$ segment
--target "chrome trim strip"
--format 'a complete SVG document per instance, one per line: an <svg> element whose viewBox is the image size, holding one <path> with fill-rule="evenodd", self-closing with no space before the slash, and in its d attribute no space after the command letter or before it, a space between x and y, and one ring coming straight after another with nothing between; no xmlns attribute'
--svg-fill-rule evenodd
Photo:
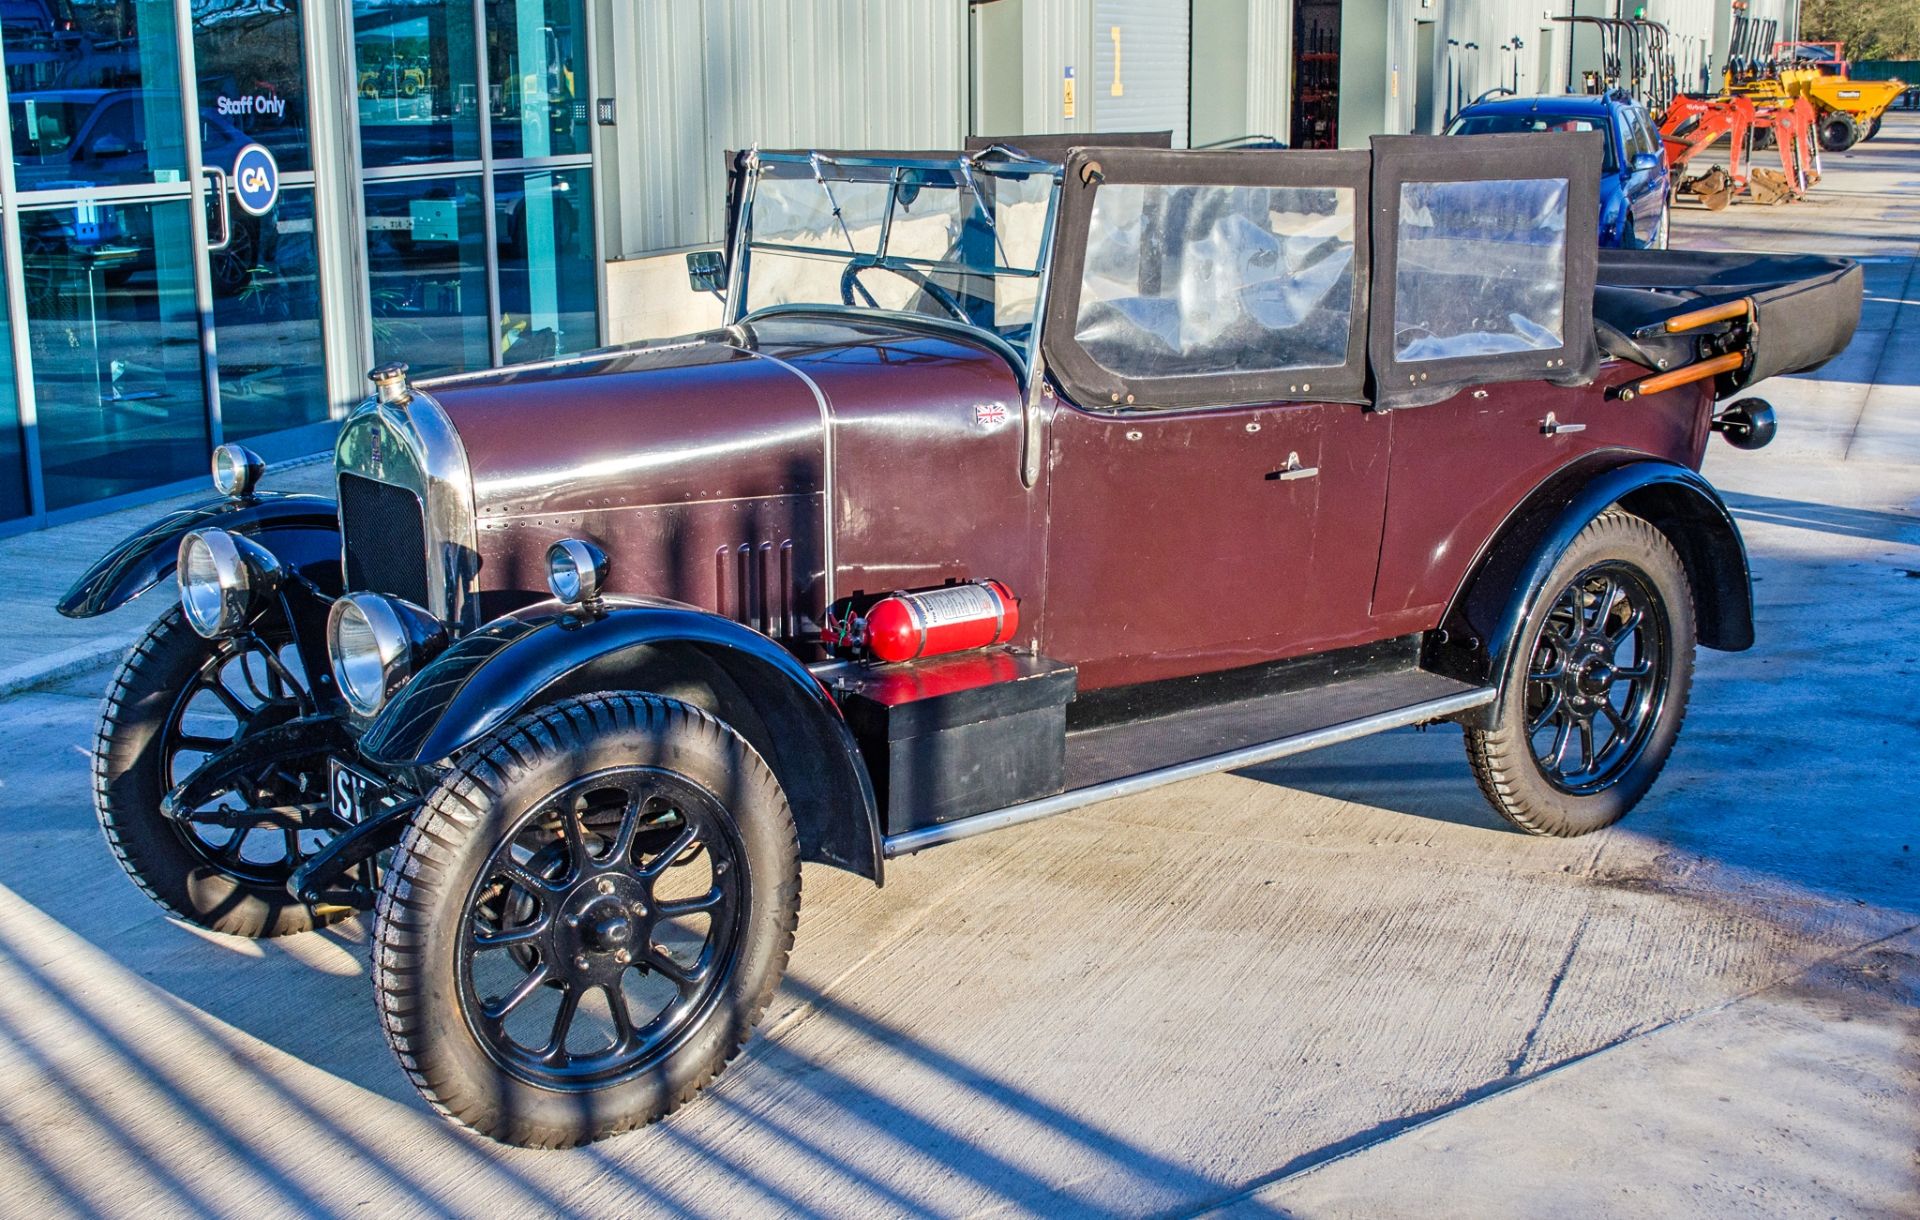
<svg viewBox="0 0 1920 1220"><path fill-rule="evenodd" d="M835 588L836 565L835 528L836 517L834 420L828 400L814 379L789 361L756 350L745 349L753 356L773 363L796 376L811 390L820 414L822 429L822 464L823 520L822 545L824 576L824 606L831 606L836 599Z"/></svg>
<svg viewBox="0 0 1920 1220"><path fill-rule="evenodd" d="M1489 703L1498 693L1490 687L1475 689L1281 739L1133 775L939 825L884 837L883 854L889 859L992 831L1032 822L1103 801L1131 795L1187 779L1250 766L1420 722L1437 719Z"/></svg>
<svg viewBox="0 0 1920 1220"><path fill-rule="evenodd" d="M420 490L425 497L427 539L430 552L439 551L436 565L429 556L429 573L439 579L429 585L430 596L444 604L429 606L436 617L459 631L479 627L477 523L477 506L473 481L464 446L443 407L430 394L417 388L401 409L422 443L421 464L429 486Z"/></svg>

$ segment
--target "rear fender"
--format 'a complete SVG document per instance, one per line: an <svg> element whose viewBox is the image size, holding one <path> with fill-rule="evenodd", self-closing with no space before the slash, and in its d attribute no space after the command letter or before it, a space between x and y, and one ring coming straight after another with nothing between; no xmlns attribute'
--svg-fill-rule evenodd
<svg viewBox="0 0 1920 1220"><path fill-rule="evenodd" d="M1608 466L1603 457L1561 471L1530 496L1508 519L1452 602L1439 630L1430 634L1422 652L1425 667L1464 681L1491 684L1503 672L1522 626L1548 590L1545 583L1560 556L1587 525L1614 505L1648 520L1666 536L1680 556L1694 594L1698 642L1712 648L1736 652L1753 646L1754 634L1751 581L1744 544L1729 509L1706 480L1690 469L1664 461L1638 460ZM1496 705L1488 704L1462 718L1478 727L1491 728Z"/></svg>
<svg viewBox="0 0 1920 1220"><path fill-rule="evenodd" d="M308 494L259 493L242 499L220 498L169 513L126 538L97 560L57 603L58 612L69 618L86 618L112 611L173 576L181 537L194 529L217 528L248 536L331 595L340 591L341 548L336 503L330 498Z"/></svg>
<svg viewBox="0 0 1920 1220"><path fill-rule="evenodd" d="M768 638L734 621L679 604L637 599L613 599L595 615L576 614L548 601L496 620L463 637L419 672L371 722L360 740L360 751L370 762L391 767L436 767L527 709L567 696L605 690L642 691L686 699L727 721L762 754L783 786L796 817L804 856L881 881L880 823L870 778L838 706L805 665Z"/></svg>

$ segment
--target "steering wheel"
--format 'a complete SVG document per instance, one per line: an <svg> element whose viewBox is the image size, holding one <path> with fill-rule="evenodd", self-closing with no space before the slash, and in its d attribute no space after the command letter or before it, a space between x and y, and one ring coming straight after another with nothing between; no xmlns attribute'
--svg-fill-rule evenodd
<svg viewBox="0 0 1920 1220"><path fill-rule="evenodd" d="M911 267L880 263L866 259L856 259L848 262L843 271L840 282L840 291L843 304L850 306L857 305L854 297L856 292L863 298L867 307L876 309L881 308L872 294L858 279L859 273L865 270L879 268L906 278L957 320L964 323L971 323L971 317L950 291L932 281L925 273Z"/></svg>

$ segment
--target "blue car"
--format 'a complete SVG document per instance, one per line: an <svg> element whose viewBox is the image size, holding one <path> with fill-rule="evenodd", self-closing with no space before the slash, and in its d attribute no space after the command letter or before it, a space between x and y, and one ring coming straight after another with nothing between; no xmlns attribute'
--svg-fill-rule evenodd
<svg viewBox="0 0 1920 1220"><path fill-rule="evenodd" d="M1643 105L1617 90L1607 94L1492 98L1475 102L1462 110L1447 127L1447 135L1471 135L1558 130L1582 131L1597 130L1607 134L1600 188L1599 245L1606 248L1668 248L1671 212L1670 173L1657 125Z"/></svg>

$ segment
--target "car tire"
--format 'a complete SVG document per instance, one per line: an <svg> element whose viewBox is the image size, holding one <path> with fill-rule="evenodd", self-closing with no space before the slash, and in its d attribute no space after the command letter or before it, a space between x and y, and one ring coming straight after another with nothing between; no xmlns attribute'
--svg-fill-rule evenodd
<svg viewBox="0 0 1920 1220"><path fill-rule="evenodd" d="M241 831L230 863L222 863L222 849L202 836L202 831L163 818L159 806L174 782L184 777L174 764L196 752L181 744L187 712L184 705L197 698L196 683L221 657L235 642L208 640L192 630L177 605L162 615L130 650L109 686L92 756L95 809L109 847L130 878L147 895L178 918L213 931L250 938L276 937L309 931L347 917L353 911L346 906L306 904L294 900L285 887L294 863L246 858L248 838L274 830ZM321 772L311 786L323 794L326 780ZM273 712L266 719L285 719Z"/></svg>
<svg viewBox="0 0 1920 1220"><path fill-rule="evenodd" d="M781 788L760 755L731 727L686 703L658 696L612 693L569 699L520 716L463 754L416 815L397 851L376 908L373 978L383 1026L401 1065L430 1105L456 1122L505 1143L546 1148L573 1147L651 1123L686 1103L738 1054L775 992L791 949L801 894L795 821ZM636 1017L635 998L648 990L663 997L660 1014ZM675 920L696 922L705 913L705 933L662 929ZM693 899L661 897L671 883L698 893Z"/></svg>
<svg viewBox="0 0 1920 1220"><path fill-rule="evenodd" d="M1564 837L1586 834L1617 822L1639 802L1659 776L1678 737L1690 692L1696 637L1693 597L1682 562L1667 538L1646 520L1615 508L1595 519L1574 539L1554 567L1534 608L1520 627L1508 653L1490 728L1468 728L1465 745L1476 779L1496 814L1528 833Z"/></svg>
<svg viewBox="0 0 1920 1220"><path fill-rule="evenodd" d="M1819 118L1817 128L1819 143L1826 151L1841 152L1851 148L1860 138L1860 129L1855 119L1848 113L1841 111L1830 111Z"/></svg>
<svg viewBox="0 0 1920 1220"><path fill-rule="evenodd" d="M1665 250L1671 249L1671 229L1673 213L1671 200L1670 196L1663 200L1658 227L1658 235L1652 245L1654 249Z"/></svg>

